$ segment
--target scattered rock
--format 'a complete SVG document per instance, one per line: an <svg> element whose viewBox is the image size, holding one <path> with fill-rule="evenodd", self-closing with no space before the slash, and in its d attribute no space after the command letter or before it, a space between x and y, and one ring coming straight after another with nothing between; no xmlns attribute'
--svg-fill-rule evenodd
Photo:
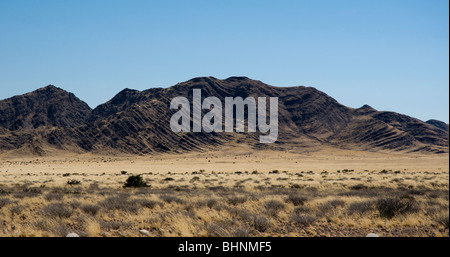
<svg viewBox="0 0 450 257"><path fill-rule="evenodd" d="M150 232L148 230L142 229L138 231L140 232L140 233L144 235L149 236L150 234Z"/></svg>
<svg viewBox="0 0 450 257"><path fill-rule="evenodd" d="M80 236L76 233L70 233L65 236L67 237L78 237Z"/></svg>

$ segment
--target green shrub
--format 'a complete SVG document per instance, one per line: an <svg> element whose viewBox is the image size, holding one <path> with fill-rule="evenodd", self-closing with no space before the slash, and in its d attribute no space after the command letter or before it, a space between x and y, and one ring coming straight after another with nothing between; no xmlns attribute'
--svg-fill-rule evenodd
<svg viewBox="0 0 450 257"><path fill-rule="evenodd" d="M66 182L68 183L66 184L71 185L77 185L82 183L78 180L73 179Z"/></svg>
<svg viewBox="0 0 450 257"><path fill-rule="evenodd" d="M128 177L124 185L124 187L150 187L150 185L149 185L145 182L141 176L142 175L132 175Z"/></svg>

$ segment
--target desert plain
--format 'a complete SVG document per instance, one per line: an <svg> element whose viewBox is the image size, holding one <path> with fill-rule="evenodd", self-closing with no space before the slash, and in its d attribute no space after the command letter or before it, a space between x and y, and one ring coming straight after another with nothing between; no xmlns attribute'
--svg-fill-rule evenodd
<svg viewBox="0 0 450 257"><path fill-rule="evenodd" d="M220 236L237 237L258 236L281 237L305 237L316 236L339 237L362 237L372 232L384 237L410 236L429 237L449 237L449 154L411 153L396 151L381 151L375 152L335 149L330 147L315 151L280 151L264 150L254 151L251 147L230 145L220 149L200 152L167 153L139 156L132 155L56 154L43 157L28 157L9 155L0 155L0 236L13 237L58 237L73 233L88 237L193 236L197 237ZM144 184L138 186L124 186L129 177L139 177Z"/></svg>

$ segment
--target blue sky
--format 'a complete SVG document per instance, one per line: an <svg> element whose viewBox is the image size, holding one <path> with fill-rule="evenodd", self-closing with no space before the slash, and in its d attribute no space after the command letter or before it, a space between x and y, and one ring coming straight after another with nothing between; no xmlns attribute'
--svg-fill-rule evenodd
<svg viewBox="0 0 450 257"><path fill-rule="evenodd" d="M435 118L449 123L449 0L313 0L279 1L252 0L128 1L107 0L49 1L0 0L0 100L51 84L72 92L93 107L108 100L125 87L142 90L154 87L166 87L200 76L212 76L222 79L232 76L246 76L276 86L312 86L326 93L345 105L356 108L368 104L377 109L395 111L425 120Z"/></svg>

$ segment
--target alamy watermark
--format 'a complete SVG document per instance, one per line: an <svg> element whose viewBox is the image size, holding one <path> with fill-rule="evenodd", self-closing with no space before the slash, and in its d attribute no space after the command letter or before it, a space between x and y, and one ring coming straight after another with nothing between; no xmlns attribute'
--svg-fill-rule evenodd
<svg viewBox="0 0 450 257"><path fill-rule="evenodd" d="M267 124L267 97L258 97L256 102L255 97L247 97L244 99L241 97L225 97L225 108L219 98L215 97L206 97L202 103L201 93L201 89L193 89L192 124L192 131L191 128L191 110L189 100L185 97L177 97L173 98L170 104L170 109L180 109L171 117L170 126L173 132L214 132L234 132L234 117L236 132L245 132L245 106L247 106L247 132L256 132L257 128L261 133L259 143L272 143L276 141L278 137L278 97L270 97L269 121ZM202 118L202 109L209 110ZM223 116L225 120L223 123Z"/></svg>

